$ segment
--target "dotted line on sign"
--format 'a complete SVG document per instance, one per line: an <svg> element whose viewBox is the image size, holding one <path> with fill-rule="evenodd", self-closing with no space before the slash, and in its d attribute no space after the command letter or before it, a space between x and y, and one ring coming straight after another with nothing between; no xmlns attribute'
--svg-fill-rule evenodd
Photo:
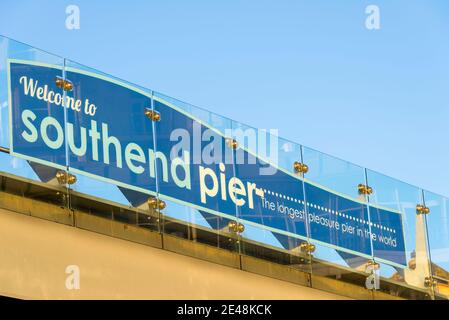
<svg viewBox="0 0 449 320"><path fill-rule="evenodd" d="M354 217L338 211L308 202L304 202L304 200L298 199L288 196L275 192L266 189L262 189L263 192L269 195L275 196L275 197L302 204L312 208L316 209L350 220L373 227L390 232L395 233L397 232L393 229L376 223L370 222L360 218Z"/></svg>
<svg viewBox="0 0 449 320"><path fill-rule="evenodd" d="M294 198L292 197L286 196L275 192L269 191L271 190L262 189L264 192L270 195L272 195L276 197L281 198L294 202L299 203L304 205L306 203L303 200Z"/></svg>

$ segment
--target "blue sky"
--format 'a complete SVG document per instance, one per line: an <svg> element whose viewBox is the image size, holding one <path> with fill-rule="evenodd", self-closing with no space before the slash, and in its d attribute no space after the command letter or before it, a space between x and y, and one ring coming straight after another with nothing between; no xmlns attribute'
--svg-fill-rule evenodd
<svg viewBox="0 0 449 320"><path fill-rule="evenodd" d="M256 127L279 129L279 134L283 137L444 195L449 195L449 143L447 139L449 116L449 2L445 0L435 1L360 1L172 1L37 1L0 1L0 9L4 18L0 20L0 33L138 84L164 93ZM65 26L65 7L70 4L78 5L81 12L81 30L68 30ZM365 9L370 3L380 7L381 30L365 29Z"/></svg>

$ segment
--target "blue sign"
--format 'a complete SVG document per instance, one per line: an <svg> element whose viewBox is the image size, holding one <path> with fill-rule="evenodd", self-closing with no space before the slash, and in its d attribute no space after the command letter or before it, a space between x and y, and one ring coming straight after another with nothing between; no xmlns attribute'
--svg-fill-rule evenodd
<svg viewBox="0 0 449 320"><path fill-rule="evenodd" d="M220 131L201 121L187 111L147 91L107 77L86 71L66 67L64 73L61 67L11 59L8 64L11 143L11 154L58 168L64 168L136 191L189 206L203 212L241 221L271 231L275 234L307 240L345 252L368 258L372 257L398 267L406 267L405 247L401 212L378 207L328 190L292 172L260 158L243 147L237 146ZM55 80L64 75L74 89L63 91ZM144 116L145 112L158 117L152 121ZM271 174L260 174L265 169L273 169ZM245 161L236 162L238 152Z"/></svg>

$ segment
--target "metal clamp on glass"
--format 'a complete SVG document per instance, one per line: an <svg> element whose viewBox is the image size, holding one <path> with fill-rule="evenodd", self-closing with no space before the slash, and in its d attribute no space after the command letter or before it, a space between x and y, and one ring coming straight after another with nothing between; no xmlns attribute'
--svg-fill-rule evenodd
<svg viewBox="0 0 449 320"><path fill-rule="evenodd" d="M144 113L147 118L153 121L160 121L161 119L161 114L156 111L152 110L149 108L145 108Z"/></svg>
<svg viewBox="0 0 449 320"><path fill-rule="evenodd" d="M235 221L229 221L228 226L229 231L237 233L243 233L245 229L244 225Z"/></svg>
<svg viewBox="0 0 449 320"><path fill-rule="evenodd" d="M430 213L430 209L424 205L420 204L417 204L416 206L416 210L417 214L428 214Z"/></svg>
<svg viewBox="0 0 449 320"><path fill-rule="evenodd" d="M227 146L235 150L236 149L238 148L238 142L234 139L230 138L227 138L226 141Z"/></svg>
<svg viewBox="0 0 449 320"><path fill-rule="evenodd" d="M435 287L437 285L437 281L431 277L425 277L424 283L425 287Z"/></svg>
<svg viewBox="0 0 449 320"><path fill-rule="evenodd" d="M65 91L72 91L73 89L73 83L68 80L66 80L60 77L56 77L55 82L56 86L64 90Z"/></svg>
<svg viewBox="0 0 449 320"><path fill-rule="evenodd" d="M366 267L367 271L368 269L375 270L379 270L380 268L380 264L372 260L371 260L367 262Z"/></svg>
<svg viewBox="0 0 449 320"><path fill-rule="evenodd" d="M300 173L304 174L308 172L309 171L309 167L305 164L297 161L295 161L293 166L296 173Z"/></svg>
<svg viewBox="0 0 449 320"><path fill-rule="evenodd" d="M77 179L76 176L73 175L64 171L58 171L56 174L56 178L59 184L62 185L67 184L71 185L75 183L76 183Z"/></svg>
<svg viewBox="0 0 449 320"><path fill-rule="evenodd" d="M152 209L157 209L162 210L166 207L166 203L164 201L160 200L153 196L150 196L147 202L151 210Z"/></svg>
<svg viewBox="0 0 449 320"><path fill-rule="evenodd" d="M358 186L358 190L359 194L368 195L372 194L373 193L373 189L372 188L368 186L363 184L359 184Z"/></svg>
<svg viewBox="0 0 449 320"><path fill-rule="evenodd" d="M307 242L304 242L300 244L300 249L301 251L306 253L309 254L313 253L316 249L315 245Z"/></svg>

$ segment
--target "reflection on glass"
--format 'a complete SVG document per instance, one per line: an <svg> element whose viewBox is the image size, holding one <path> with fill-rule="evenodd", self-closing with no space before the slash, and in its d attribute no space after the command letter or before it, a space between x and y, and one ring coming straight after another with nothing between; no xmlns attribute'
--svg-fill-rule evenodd
<svg viewBox="0 0 449 320"><path fill-rule="evenodd" d="M2 191L44 202L58 205L62 209L66 209L68 205L68 191L64 179L66 159L65 148L59 141L63 138L62 134L65 126L63 109L37 95L38 90L54 93L63 96L63 91L56 85L55 78L63 76L63 58L48 53L19 42L0 36L0 167L3 177ZM61 216L66 215L66 211L62 210L52 218L56 221L62 221ZM54 125L43 123L46 118L58 122ZM54 150L48 146L59 146ZM70 219L66 219L65 223L70 223ZM30 90L34 85L35 91ZM20 177L28 179L23 181Z"/></svg>
<svg viewBox="0 0 449 320"><path fill-rule="evenodd" d="M449 199L447 198L428 191L424 191L425 206L429 208L430 212L426 217L428 238L430 251L431 267L434 283L435 292L439 295L449 297Z"/></svg>
<svg viewBox="0 0 449 320"><path fill-rule="evenodd" d="M433 291L438 297L449 297L449 224L448 199L317 151L278 137L274 133L258 130L197 107L4 37L0 36L0 98L0 169L8 182L11 175L31 179L30 187L7 183L2 186L2 191L101 216L106 218L192 240L243 254L297 267L316 275L329 277L364 286L371 259L378 263L381 277L380 291L407 298L430 298ZM56 107L51 103L21 95L18 74L35 77L50 90L83 102L89 99L98 109L95 114L87 115L79 110ZM36 118L36 126L40 125L43 118L49 117L58 123L36 131L39 135L34 143L24 139L23 131L30 130L30 125L24 127L22 106L27 106ZM122 150L134 143L134 151L142 149L145 166L133 166L131 171ZM56 77L70 81L74 89L63 91L57 84ZM65 134L70 134L55 151L47 152L49 142L54 147ZM417 206L429 207L430 215L419 213ZM373 191L368 198L359 187L371 187ZM76 182L67 187L69 174L76 176ZM119 118L119 125L111 126Z"/></svg>
<svg viewBox="0 0 449 320"><path fill-rule="evenodd" d="M232 137L239 144L235 151L235 167L236 177L245 185L253 184L262 194L255 193L255 201L251 203L243 203L238 206L238 221L245 226L245 230L241 233L242 241L241 248L242 254L267 259L272 256L271 260L278 263L288 264L304 271L310 271L309 254L302 249L307 242L307 226L304 205L303 185L301 177L294 169L294 164L300 160L301 146L266 132L236 122L232 122ZM258 250L254 247L259 243ZM261 244L266 250L260 249Z"/></svg>
<svg viewBox="0 0 449 320"><path fill-rule="evenodd" d="M418 188L367 169L367 181L373 192L368 199L373 206L370 211L372 223L378 225L372 229L378 235L374 243L374 258L380 265L380 275L386 280L403 283L426 290L425 279L429 274L428 254L426 248L426 241L424 217L416 213L416 206L422 203L422 191ZM382 289L392 290L388 282L381 282ZM381 242L384 237L385 243Z"/></svg>
<svg viewBox="0 0 449 320"><path fill-rule="evenodd" d="M65 79L73 84L73 89L66 93L72 100L75 106L80 101L79 108L66 108L67 126L68 167L71 174L76 175L77 181L73 186L71 204L73 208L122 222L152 229L158 230L158 216L148 204L148 200L156 195L156 177L150 173L149 152L154 151L153 130L152 121L146 117L145 110L151 107L151 91L142 88L85 66L65 60ZM96 199L101 199L104 205L98 206ZM85 199L86 195L91 201Z"/></svg>
<svg viewBox="0 0 449 320"><path fill-rule="evenodd" d="M32 63L37 63L52 65L62 70L63 58L57 56L16 41L0 35L0 88L2 88L0 91L0 147L9 148L10 141L9 128L9 117L8 90L4 90L8 87L7 66L9 62L14 59L14 60ZM62 75L62 71L60 71L58 75ZM53 84L53 79L51 79Z"/></svg>
<svg viewBox="0 0 449 320"><path fill-rule="evenodd" d="M228 147L227 140L224 134L231 125L230 120L196 107L158 93L154 93L153 110L160 115L160 120L154 123L157 153L158 157L156 164L158 196L167 206L161 210L161 220L163 232L169 234L208 244L217 247L238 251L238 236L228 227L230 223L236 220L236 208L234 202L228 200L228 185L234 174L232 149Z"/></svg>
<svg viewBox="0 0 449 320"><path fill-rule="evenodd" d="M303 146L302 151L302 162L308 166L308 171L305 175L304 183L306 207L310 226L310 238L316 249L313 255L312 274L340 279L364 287L367 275L366 269L372 258L372 252L368 211L366 200L364 195L359 194L358 185L365 184L365 173L363 168Z"/></svg>

